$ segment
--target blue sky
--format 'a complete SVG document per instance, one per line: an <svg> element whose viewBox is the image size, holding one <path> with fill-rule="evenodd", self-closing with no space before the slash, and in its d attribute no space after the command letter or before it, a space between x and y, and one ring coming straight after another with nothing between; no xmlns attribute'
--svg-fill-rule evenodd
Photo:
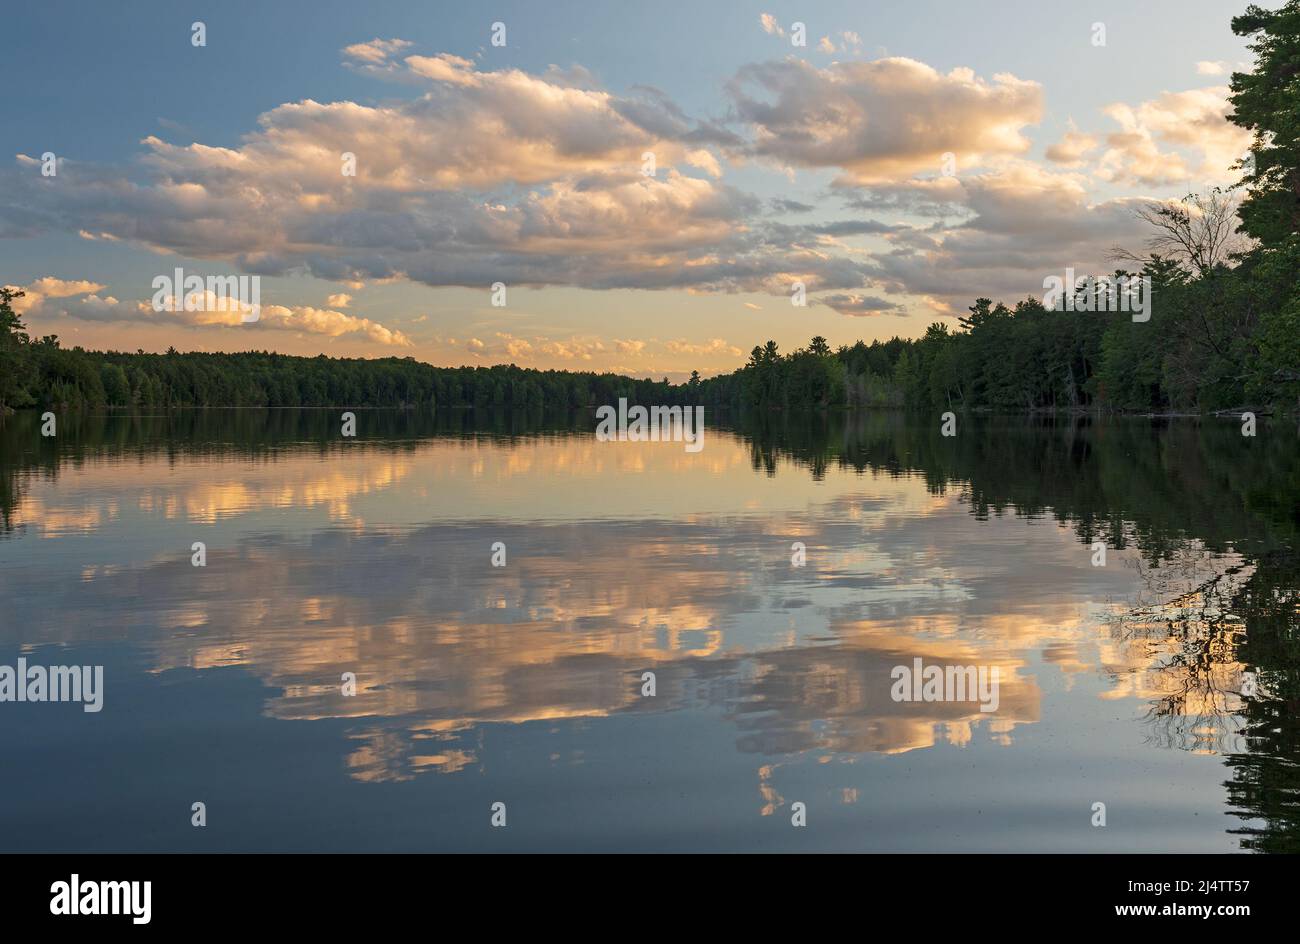
<svg viewBox="0 0 1300 944"><path fill-rule="evenodd" d="M11 9L0 204L7 208L0 281L32 289L24 314L34 332L92 346L200 349L272 348L294 353L415 356L437 363L503 362L672 376L732 369L752 345L772 336L787 349L821 333L834 343L920 333L931 320L950 320L978 295L1020 298L1069 265L1103 268L1110 244L1142 238L1131 224L1133 200L1168 198L1235 179L1224 164L1242 139L1222 118L1227 74L1249 57L1227 24L1245 2L960 3L917 0L906 3L252 3L48 3ZM330 204L328 212L301 208L305 189L276 143L253 147L267 162L232 174L190 145L240 154L253 134L281 132L258 117L306 99L324 105L352 102L295 129L293 147L312 151L312 133L335 145L357 119L381 142L380 120L392 113L413 126L391 141L419 169ZM272 315L253 327L160 318L136 310L154 278L178 265L199 273L259 272ZM676 115L684 122L658 144L666 163L653 183L622 180L635 140L603 151L585 136L628 132L622 103L655 101L654 128ZM484 108L510 112L515 156L540 146L560 153L545 174L494 153L480 159L444 117L453 113L472 123ZM402 39L380 74L341 50L377 39ZM936 190L926 140L960 155L953 189ZM580 129L545 111L567 87L587 96ZM49 187L32 186L45 151L67 162ZM905 229L886 233L811 232L810 226L869 223ZM420 190L438 171L439 152L465 146L460 168ZM492 308L487 290L494 272L513 290L505 308ZM507 221L484 210L522 211L510 235L476 232ZM811 304L791 306L788 285L802 275ZM1072 129L1087 148L1072 161L1059 145ZM806 114L841 93L830 122ZM493 21L507 24L506 47L488 45ZM205 22L207 47L190 45L191 22ZM603 230L590 216L614 214L622 229ZM807 46L790 44L794 22L806 24ZM1053 215L1068 223L1068 238L1048 235ZM833 141L840 118L863 132ZM360 152L362 186L377 154ZM809 209L780 212L772 200L796 201ZM1093 44L1093 23L1105 23L1106 46ZM151 136L177 151L162 153L144 141ZM342 245L354 231L366 247ZM423 73L402 63L421 56Z"/></svg>

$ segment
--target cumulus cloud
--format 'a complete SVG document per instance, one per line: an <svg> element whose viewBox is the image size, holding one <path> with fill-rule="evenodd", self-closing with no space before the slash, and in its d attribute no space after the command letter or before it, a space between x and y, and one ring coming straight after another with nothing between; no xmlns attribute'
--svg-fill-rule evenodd
<svg viewBox="0 0 1300 944"><path fill-rule="evenodd" d="M1134 106L1124 103L1110 104L1103 111L1122 128L1106 137L1107 149L1099 160L1098 175L1107 181L1155 186L1189 181L1223 183L1237 178L1231 166L1248 151L1251 141L1250 132L1231 123L1227 117L1232 111L1227 87L1216 86L1162 95Z"/></svg>
<svg viewBox="0 0 1300 944"><path fill-rule="evenodd" d="M499 361L505 359L518 364L567 362L590 362L610 349L602 339L588 336L572 336L568 338L554 338L546 336L519 337L511 333L497 331L489 342L473 336L462 342L454 338L447 339L445 343L452 347L462 347L476 358L486 361ZM616 342L617 351L625 352L631 349L624 346L624 342Z"/></svg>
<svg viewBox="0 0 1300 944"><path fill-rule="evenodd" d="M301 306L288 307L275 305L269 305L262 308L261 322L270 327L336 337L354 334L359 334L380 345L408 347L413 343L403 333L368 319L333 310Z"/></svg>
<svg viewBox="0 0 1300 944"><path fill-rule="evenodd" d="M1107 273L1113 268L1108 261L1109 248L1116 245L1140 246L1148 233L1133 211L1146 201L1135 198L1094 202L1089 195L1089 179L1083 174L1051 171L1027 161L1012 161L995 172L961 178L942 193L942 200L960 205L966 215L960 222L930 229L908 229L889 236L892 251L875 256L875 280L889 294L906 293L927 298L932 309L940 315L964 308L975 294L1011 300L1041 293L1042 278L1073 266L1081 273Z"/></svg>
<svg viewBox="0 0 1300 944"><path fill-rule="evenodd" d="M1096 201L1090 194L1097 179L1135 186L1220 183L1236 178L1230 166L1248 149L1249 135L1228 121L1227 89L1218 87L1171 93L1134 105L1115 103L1105 110L1123 129L1105 137L1079 131L1072 123L1064 137L1046 150L1046 158L1063 169L1055 170L1016 157L998 156L985 172L948 178L898 179L843 191L848 207L877 213L886 210L936 218L929 228L906 227L880 234L893 248L873 255L873 282L890 294L906 293L942 314L962 310L974 293L1010 299L1039 294L1042 279L1072 266L1081 272L1110 272L1109 246L1140 246L1149 234L1134 212L1149 200L1145 195Z"/></svg>
<svg viewBox="0 0 1300 944"><path fill-rule="evenodd" d="M538 345L538 349L545 355L562 360L576 360L591 361L595 355L605 352L605 345L601 342L574 338L567 341L551 340L544 341Z"/></svg>
<svg viewBox="0 0 1300 944"><path fill-rule="evenodd" d="M385 78L395 76L401 73L402 67L399 57L403 51L413 46L413 42L395 38L386 40L377 38L366 42L358 43L347 46L342 51L345 66L353 71Z"/></svg>
<svg viewBox="0 0 1300 944"><path fill-rule="evenodd" d="M608 288L693 288L707 291L778 290L799 276L812 287L847 288L862 284L861 266L775 243L750 222L761 213L761 201L720 181L722 153L740 140L713 122L693 120L653 88L625 98L588 86L582 70L536 76L514 69L482 72L468 59L447 55L406 55L401 65L408 77L426 83L422 96L379 106L305 100L270 109L237 146L176 145L149 136L136 174L76 164L61 168L58 187L44 186L40 177L15 171L0 181L0 229L92 231L194 258L223 260L249 273L310 275L349 284L403 277L431 285L550 284ZM367 64L388 63L407 49L391 39L348 46L347 55ZM356 155L356 176L343 176L341 155ZM654 177L641 173L647 150L657 158Z"/></svg>
<svg viewBox="0 0 1300 944"><path fill-rule="evenodd" d="M46 276L25 286L9 285L3 286L12 291L23 291L23 296L12 301L12 307L18 314L23 315L34 311L39 312L43 310L49 300L75 296L92 295L105 289L105 285L85 280L66 280Z"/></svg>
<svg viewBox="0 0 1300 944"><path fill-rule="evenodd" d="M917 60L894 57L865 62L834 63L822 69L793 58L744 66L728 86L739 117L753 128L754 139L747 152L788 167L833 167L843 170L842 184L881 182L939 168L944 153L954 152L965 167L973 167L992 157L1021 154L1031 146L1022 129L1039 121L1044 110L1041 86L1000 72L989 83L963 67L944 74Z"/></svg>
<svg viewBox="0 0 1300 944"><path fill-rule="evenodd" d="M276 329L337 338L347 335L359 335L372 342L387 346L410 346L412 342L403 333L368 319L333 310L302 306L262 305L258 322L244 323L244 311L210 292L196 293L185 302L170 297L163 306L177 310L155 311L151 300L122 301L110 295L102 295L105 285L85 280L67 280L45 277L24 286L5 286L12 289L21 289L25 294L14 302L14 309L25 316L39 318L64 317L95 322L129 322L196 327L238 327L244 330Z"/></svg>
<svg viewBox="0 0 1300 944"><path fill-rule="evenodd" d="M713 338L704 343L692 343L682 339L677 339L666 342L664 346L670 353L677 354L706 355L725 355L731 357L739 357L744 353L741 349L728 343L723 338Z"/></svg>
<svg viewBox="0 0 1300 944"><path fill-rule="evenodd" d="M1083 166L1085 156L1096 149L1099 143L1096 137L1079 131L1072 126L1059 141L1049 146L1045 151L1045 157L1052 162L1073 168Z"/></svg>
<svg viewBox="0 0 1300 944"><path fill-rule="evenodd" d="M410 95L374 105L306 99L273 107L234 145L174 144L149 136L134 166L98 166L61 159L57 181L39 176L39 161L25 154L0 175L0 237L60 231L223 263L245 273L315 276L355 292L368 283L408 280L433 286L560 285L788 295L792 283L803 282L815 302L852 316L905 311L919 298L937 312L963 308L973 294L1021 298L1066 266L1101 268L1111 245L1142 242L1131 200L1093 201L1088 189L1101 180L1139 186L1223 173L1245 148L1247 135L1227 122L1226 88L1199 89L1107 108L1120 130L1108 135L1069 128L1040 166L1022 158L1045 108L1040 85L1003 72L984 79L965 67L943 73L909 58L814 65L796 58L745 65L725 87L732 108L727 123L691 117L660 90L639 86L624 95L604 89L580 65L533 74L516 68L489 69L452 53L422 55L405 39L375 39L342 49L348 67L404 84ZM702 342L519 336L503 333L464 340L461 350L483 357L581 363L603 353L731 356L737 349L718 338ZM730 164L752 160L792 173L801 168L834 170L833 192L850 212L793 225L777 218L822 208L783 196L762 200L726 182ZM359 337L384 345L410 344L401 333L347 311L354 299L339 291L322 308L266 306L260 327ZM25 308L93 319L155 320L162 316L104 294L102 284L41 280ZM857 50L860 38L845 32L828 34L832 47ZM938 176L946 153L957 155L958 177ZM775 18L765 13L759 25L774 36L784 32ZM356 176L342 174L345 152L356 157ZM645 152L655 155L655 173L643 173ZM880 222L902 214L921 223Z"/></svg>

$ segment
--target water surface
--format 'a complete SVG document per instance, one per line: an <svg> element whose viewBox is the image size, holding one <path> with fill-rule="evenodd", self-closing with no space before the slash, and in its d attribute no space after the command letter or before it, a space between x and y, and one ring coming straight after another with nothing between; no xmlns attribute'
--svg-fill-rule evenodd
<svg viewBox="0 0 1300 944"><path fill-rule="evenodd" d="M1297 848L1297 738L1300 461L1295 428L1269 423L1251 440L1231 421L965 419L951 440L926 420L891 414L738 422L712 416L701 453L674 443L597 442L590 414L560 419L358 411L358 438L342 439L335 411L213 411L154 417L62 417L59 437L42 440L36 416L12 416L0 429L0 663L104 665L104 710L91 714L72 704L0 704L0 847L9 850L468 850L1277 851ZM1001 683L996 712L969 702L895 702L890 671L919 657L928 663L997 666ZM490 826L492 803L506 803L507 828ZM193 802L206 803L208 826L190 826ZM807 827L791 826L793 803L806 804ZM206 544L206 567L191 566L193 542ZM343 673L356 673L356 695L342 694ZM1092 826L1096 802L1106 804L1106 827ZM505 545L506 566L491 566L495 542ZM654 672L656 695L642 695L644 672Z"/></svg>

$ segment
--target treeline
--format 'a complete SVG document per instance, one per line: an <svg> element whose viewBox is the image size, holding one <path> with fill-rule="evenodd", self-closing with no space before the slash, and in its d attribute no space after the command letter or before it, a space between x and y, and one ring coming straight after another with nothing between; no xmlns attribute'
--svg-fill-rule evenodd
<svg viewBox="0 0 1300 944"><path fill-rule="evenodd" d="M1294 238L1280 252L1245 254L1233 268L1222 262L1198 274L1172 259L1151 259L1140 272L1151 279L1150 320L1134 322L1130 313L1049 309L1036 297L1009 306L981 297L953 329L935 322L919 340L898 338L831 349L821 336L787 355L772 341L753 349L745 366L730 374L678 384L604 373L528 369L514 366L440 368L409 358L355 359L292 356L269 352L156 354L89 351L62 347L54 336L30 340L11 306L12 293L0 293L0 413L12 408L339 407L456 407L565 410L614 403L621 397L640 404L699 404L740 409L798 410L840 407L1018 411L1073 409L1136 411L1208 411L1241 408L1294 410L1300 402L1300 245Z"/></svg>
<svg viewBox="0 0 1300 944"><path fill-rule="evenodd" d="M356 359L293 356L267 352L215 353L179 353L171 348L165 354L104 352L62 347L55 336L29 340L10 303L15 294L6 292L0 299L0 410L25 407L58 408L290 407L339 407L571 409L616 402L619 397L646 404L683 404L699 382L680 385L608 374L527 369L513 366L438 368L410 358Z"/></svg>
<svg viewBox="0 0 1300 944"><path fill-rule="evenodd" d="M1195 276L1174 261L1157 259L1141 270L1152 279L1150 320L1135 323L1128 312L1048 310L1038 298L1024 299L1013 307L979 298L955 330L935 322L920 339L893 339L831 349L823 337L787 355L772 341L753 350L745 367L730 374L679 384L609 374L531 369L511 366L440 368L410 358L352 359L290 356L271 352L134 354L63 348L54 336L29 341L7 295L0 296L0 413L6 408L365 407L566 410L617 402L620 397L642 404L695 404L742 409L896 408L1011 411L1071 409L1138 411L1208 411L1239 408L1292 410L1300 403L1300 321L1296 297L1300 255L1295 253L1294 268L1281 278L1274 260L1254 257Z"/></svg>
<svg viewBox="0 0 1300 944"><path fill-rule="evenodd" d="M704 381L700 394L706 403L763 409L795 409L832 406L1009 411L1076 409L1201 412L1239 408L1295 410L1300 401L1300 287L1300 246L1294 239L1275 253L1246 253L1231 267L1222 261L1196 274L1179 261L1156 256L1139 271L1151 280L1149 320L1135 322L1130 311L1048 309L1039 298L1027 298L1010 307L981 297L953 329L936 321L921 338L855 343L832 352L822 337L785 356L772 341L754 348L745 367L733 374ZM1097 289L1081 285L1074 298L1095 308ZM1129 276L1121 269L1111 279Z"/></svg>

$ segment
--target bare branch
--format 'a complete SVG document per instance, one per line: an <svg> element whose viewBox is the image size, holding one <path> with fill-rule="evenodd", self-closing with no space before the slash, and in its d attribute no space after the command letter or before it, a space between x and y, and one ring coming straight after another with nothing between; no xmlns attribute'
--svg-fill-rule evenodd
<svg viewBox="0 0 1300 944"><path fill-rule="evenodd" d="M1212 273L1216 267L1227 264L1237 255L1249 248L1250 241L1239 233L1237 211L1239 200L1218 187L1204 194L1190 194L1176 202L1149 202L1135 211L1136 216L1150 225L1155 231L1145 244L1149 254L1143 255L1118 247L1111 249L1111 259L1148 263L1155 255L1175 261L1197 277Z"/></svg>

